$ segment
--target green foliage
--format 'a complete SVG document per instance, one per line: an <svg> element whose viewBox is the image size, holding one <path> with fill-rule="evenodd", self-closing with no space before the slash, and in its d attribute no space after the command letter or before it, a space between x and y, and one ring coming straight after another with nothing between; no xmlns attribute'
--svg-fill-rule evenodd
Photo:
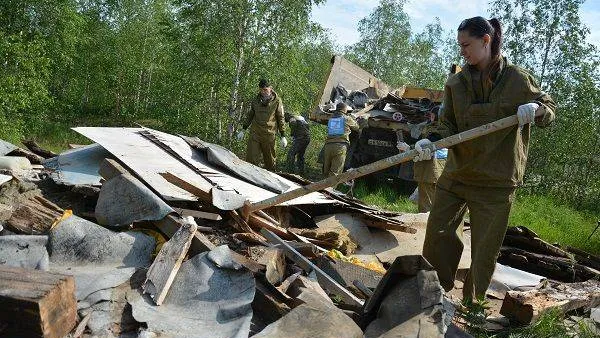
<svg viewBox="0 0 600 338"><path fill-rule="evenodd" d="M357 43L347 48L344 55L393 87L408 85L438 89L442 89L445 82L450 64L458 62L458 50L454 34L448 34L442 29L438 18L432 23L426 26L423 32L414 35L411 29L408 16L404 10L405 0L381 0L378 6L366 17L359 21L358 28L360 39Z"/></svg>
<svg viewBox="0 0 600 338"><path fill-rule="evenodd" d="M409 200L406 196L399 193L400 188L389 184L373 184L366 179L362 179L357 181L353 190L355 197L370 205L376 206L386 210L398 212L407 212L414 213L418 212L416 204ZM340 190L344 189L340 184Z"/></svg>
<svg viewBox="0 0 600 338"><path fill-rule="evenodd" d="M499 17L504 26L504 49L511 61L530 70L539 80L543 88L549 92L558 104L557 117L553 127L542 130L534 128L530 148L526 182L531 191L547 193L573 204L580 208L597 208L600 203L600 173L597 169L600 150L600 55L596 47L586 42L590 30L580 22L579 11L582 0L566 0L549 3L541 0L496 0L491 3L492 14Z"/></svg>
<svg viewBox="0 0 600 338"><path fill-rule="evenodd" d="M527 227L534 231L543 239L551 243L558 243L563 246L572 246L596 254L600 254L600 232L595 233L588 241L589 236L597 225L597 221L600 220L600 212L584 211L579 211L572 208L557 200L550 197L539 195L520 194L517 198L512 208L509 220L509 225L514 226L522 225Z"/></svg>

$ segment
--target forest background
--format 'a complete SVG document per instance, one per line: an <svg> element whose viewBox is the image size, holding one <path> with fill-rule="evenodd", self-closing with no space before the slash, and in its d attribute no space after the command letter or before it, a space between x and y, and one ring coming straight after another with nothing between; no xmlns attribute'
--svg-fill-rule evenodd
<svg viewBox="0 0 600 338"><path fill-rule="evenodd" d="M406 0L381 0L378 6L357 23L360 40L351 46L337 47L328 31L311 20L311 10L324 0L219 0L9 0L0 2L0 138L16 143L27 137L54 148L65 148L67 143L88 142L68 129L74 126L145 126L173 133L197 136L207 141L222 144L242 156L245 146L233 137L240 127L240 120L256 91L259 77L267 77L282 97L287 111L306 115L316 104L328 74L332 54L341 54L393 86L407 85L442 89L449 64L461 62L454 31L443 30L438 18L426 25L424 30L415 33L404 8ZM497 16L504 25L504 53L510 61L528 69L559 105L556 122L550 128L534 130L524 190L565 202L580 210L600 211L600 52L588 39L590 32L579 17L582 0L492 0L487 17ZM322 127L315 125L307 163L317 169L316 154L321 146ZM279 149L279 164L283 163L284 153Z"/></svg>

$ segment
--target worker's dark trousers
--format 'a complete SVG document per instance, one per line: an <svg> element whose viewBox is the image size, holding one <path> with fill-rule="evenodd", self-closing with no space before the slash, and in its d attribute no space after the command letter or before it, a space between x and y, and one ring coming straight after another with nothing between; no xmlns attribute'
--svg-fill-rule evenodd
<svg viewBox="0 0 600 338"><path fill-rule="evenodd" d="M287 164L288 172L296 173L296 167L300 174L304 174L305 168L305 153L308 146L310 142L310 138L294 138L291 146L287 154Z"/></svg>
<svg viewBox="0 0 600 338"><path fill-rule="evenodd" d="M436 270L441 284L447 292L454 288L454 282L463 247L462 236L462 227L459 228L468 207L470 216L471 232L471 265L464 285L463 296L470 299L474 296L480 298L484 297L494 271L496 261L508 224L508 217L515 193L515 187L504 188L471 186L448 179L443 176L438 181L431 211L428 221L423 251L423 255Z"/></svg>

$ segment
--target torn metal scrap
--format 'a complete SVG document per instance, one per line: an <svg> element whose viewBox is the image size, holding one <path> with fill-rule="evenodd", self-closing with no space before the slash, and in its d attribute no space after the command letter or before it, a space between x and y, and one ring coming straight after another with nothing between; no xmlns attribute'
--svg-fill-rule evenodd
<svg viewBox="0 0 600 338"><path fill-rule="evenodd" d="M111 154L98 144L92 144L79 148L68 150L52 158L46 160L42 163L45 168L49 169L51 178L58 184L73 185L88 185L99 186L101 178L98 173L100 164L105 158L112 158Z"/></svg>
<svg viewBox="0 0 600 338"><path fill-rule="evenodd" d="M138 231L133 231L117 233L76 216L72 216L63 221L50 232L49 237L48 249L50 254L50 271L54 272L74 275L76 282L76 295L78 300L83 300L92 293L102 289L112 288L125 282L131 277L137 268L149 266L151 261L151 255L155 246L155 239Z"/></svg>
<svg viewBox="0 0 600 338"><path fill-rule="evenodd" d="M123 174L109 179L102 185L95 211L95 215L99 223L103 225L116 226L120 226L132 224L133 222L146 220L151 221L159 220L175 211L141 182L129 174Z"/></svg>
<svg viewBox="0 0 600 338"><path fill-rule="evenodd" d="M180 135L189 145L196 149L206 152L207 160L211 164L216 165L220 168L228 170L231 174L258 186L277 193L282 193L291 187L287 184L276 175L260 167L251 164L238 158L234 153L221 146L203 141L196 137L188 137Z"/></svg>
<svg viewBox="0 0 600 338"><path fill-rule="evenodd" d="M236 269L232 259L228 254L229 249L225 250L221 249L214 256L212 261L209 256L209 252L201 253L184 262L174 280L170 291L160 307L156 307L148 295L143 295L138 291L134 291L128 294L127 298L133 309L133 315L136 320L147 324L147 331L161 336L176 337L225 337L229 338L238 337L248 337L253 310L251 306L255 292L255 283L254 278L250 272L244 268ZM218 266L213 260L218 261Z"/></svg>
<svg viewBox="0 0 600 338"><path fill-rule="evenodd" d="M0 265L10 266L47 271L49 267L49 258L46 246L48 240L48 236L18 235L10 235L8 236L0 236Z"/></svg>
<svg viewBox="0 0 600 338"><path fill-rule="evenodd" d="M362 316L362 325L365 329L365 337L391 337L400 335L404 337L443 337L451 320L451 316L447 314L443 304L444 291L440 284L436 273L428 262L423 257L419 256L403 256L396 259L364 306Z"/></svg>

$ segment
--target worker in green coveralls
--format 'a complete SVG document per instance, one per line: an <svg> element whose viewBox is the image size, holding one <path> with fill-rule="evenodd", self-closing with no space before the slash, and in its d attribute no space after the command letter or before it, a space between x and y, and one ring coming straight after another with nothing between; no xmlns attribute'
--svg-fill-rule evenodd
<svg viewBox="0 0 600 338"><path fill-rule="evenodd" d="M340 174L343 170L346 157L347 149L350 143L349 136L352 131L359 131L359 126L353 117L347 115L348 107L345 103L341 102L336 105L336 109L332 116L328 121L327 132L327 136L323 151L323 172L324 176L328 177Z"/></svg>
<svg viewBox="0 0 600 338"><path fill-rule="evenodd" d="M287 168L289 172L293 173L297 171L300 175L304 175L305 169L305 153L310 141L310 131L309 124L303 116L299 115L293 115L286 113L285 116L285 120L288 124L290 128L290 134L292 138L292 143L287 154Z"/></svg>
<svg viewBox="0 0 600 338"><path fill-rule="evenodd" d="M259 166L262 157L265 169L274 171L276 162L275 142L277 132L279 132L281 147L287 147L287 141L285 134L284 112L283 107L282 100L265 79L259 80L259 92L252 102L242 126L243 130L239 132L237 136L238 140L243 139L246 129L250 127L246 153L246 161Z"/></svg>
<svg viewBox="0 0 600 338"><path fill-rule="evenodd" d="M462 71L449 77L446 83L442 113L438 130L416 143L415 148L418 152L415 161L429 160L436 149L432 142L509 116L517 115L519 125L505 129L450 147L446 166L437 183L435 195L428 221L423 251L423 255L436 270L441 284L447 292L453 288L457 269L463 248L462 231L457 231L468 206L471 226L471 265L464 284L463 299L484 299L494 271L497 257L507 229L509 214L517 186L522 184L526 164L532 124L542 127L549 125L554 119L556 105L550 96L540 89L533 76L523 69L510 63L501 53L502 36L500 22L496 19L487 20L481 17L474 17L463 21L459 26L457 39L466 64ZM536 117L537 110L544 114Z"/></svg>

